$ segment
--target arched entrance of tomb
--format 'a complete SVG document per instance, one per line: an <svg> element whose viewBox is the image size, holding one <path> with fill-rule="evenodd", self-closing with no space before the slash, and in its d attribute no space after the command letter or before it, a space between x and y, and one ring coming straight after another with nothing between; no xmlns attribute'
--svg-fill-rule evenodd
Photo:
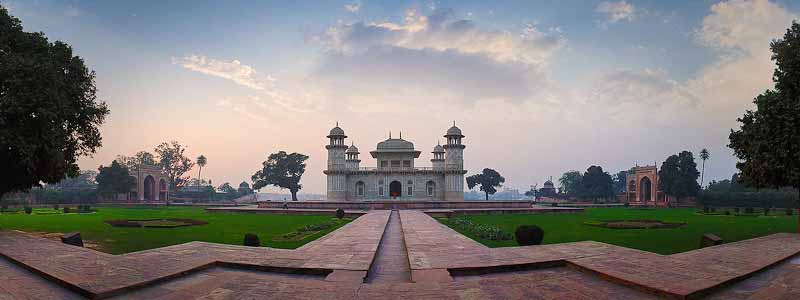
<svg viewBox="0 0 800 300"><path fill-rule="evenodd" d="M389 194L392 198L401 197L402 195L402 184L398 181L392 181L389 186L390 190L389 189Z"/></svg>
<svg viewBox="0 0 800 300"><path fill-rule="evenodd" d="M155 196L156 186L155 181L153 177L148 175L149 176L145 177L144 184L144 199L147 201L153 201L155 200Z"/></svg>
<svg viewBox="0 0 800 300"><path fill-rule="evenodd" d="M652 185L651 180L647 177L643 177L640 181L640 201L645 202L649 202L653 200L652 197L651 190L652 192Z"/></svg>

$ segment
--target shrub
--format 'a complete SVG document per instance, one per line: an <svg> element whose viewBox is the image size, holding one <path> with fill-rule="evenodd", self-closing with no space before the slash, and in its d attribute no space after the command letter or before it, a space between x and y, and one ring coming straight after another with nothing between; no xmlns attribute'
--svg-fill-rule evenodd
<svg viewBox="0 0 800 300"><path fill-rule="evenodd" d="M63 213L70 213L70 207L64 207L63 209Z"/></svg>
<svg viewBox="0 0 800 300"><path fill-rule="evenodd" d="M729 210L728 212L726 209L725 214L726 215L730 215L731 214Z"/></svg>
<svg viewBox="0 0 800 300"><path fill-rule="evenodd" d="M243 246L258 247L260 247L261 243L260 244L260 240L256 234L248 233L244 236Z"/></svg>
<svg viewBox="0 0 800 300"><path fill-rule="evenodd" d="M709 207L705 206L703 208L703 213L709 213L710 211Z"/></svg>
<svg viewBox="0 0 800 300"><path fill-rule="evenodd" d="M785 213L790 216L793 215L793 209L791 208L787 208Z"/></svg>
<svg viewBox="0 0 800 300"><path fill-rule="evenodd" d="M336 217L336 218L341 219L345 216L345 213L343 209L342 208L338 208L335 213Z"/></svg>
<svg viewBox="0 0 800 300"><path fill-rule="evenodd" d="M625 204L624 202L624 207L629 207L630 205L630 203L626 202Z"/></svg>
<svg viewBox="0 0 800 300"><path fill-rule="evenodd" d="M745 213L750 213L750 214L754 213L754 208L752 207L747 207L744 209Z"/></svg>
<svg viewBox="0 0 800 300"><path fill-rule="evenodd" d="M32 208L28 206L27 205L24 209L25 213L30 215L32 212Z"/></svg>
<svg viewBox="0 0 800 300"><path fill-rule="evenodd" d="M770 208L764 208L763 210L764 216L767 216L769 214L770 210Z"/></svg>
<svg viewBox="0 0 800 300"><path fill-rule="evenodd" d="M53 206L54 211L55 210L59 210L59 206L60 205L56 204L54 205Z"/></svg>
<svg viewBox="0 0 800 300"><path fill-rule="evenodd" d="M739 213L740 212L740 208L739 207L735 207L734 210L735 213Z"/></svg>
<svg viewBox="0 0 800 300"><path fill-rule="evenodd" d="M521 225L516 228L515 233L516 241L520 246L537 245L541 244L544 234L543 230L539 227L535 225Z"/></svg>

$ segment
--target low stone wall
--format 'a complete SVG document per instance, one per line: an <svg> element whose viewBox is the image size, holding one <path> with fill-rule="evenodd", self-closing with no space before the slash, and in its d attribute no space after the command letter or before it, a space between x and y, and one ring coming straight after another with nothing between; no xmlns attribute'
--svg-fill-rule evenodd
<svg viewBox="0 0 800 300"><path fill-rule="evenodd" d="M262 201L257 203L259 208L284 208L284 204L290 209L335 209L340 208L354 210L385 209L462 209L499 208L531 208L531 202L527 201L461 201L457 202L443 201L374 201L352 202L318 201Z"/></svg>

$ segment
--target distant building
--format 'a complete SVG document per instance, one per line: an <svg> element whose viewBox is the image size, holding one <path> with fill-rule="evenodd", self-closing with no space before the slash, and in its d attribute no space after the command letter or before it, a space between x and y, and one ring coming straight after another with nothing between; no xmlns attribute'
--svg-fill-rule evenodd
<svg viewBox="0 0 800 300"><path fill-rule="evenodd" d="M345 142L345 131L337 125L328 134L329 143L326 147L328 154L327 168L324 172L327 176L327 201L353 201L386 200L464 201L464 184L463 151L465 147L461 142L464 136L459 128L454 125L446 131L445 137L447 142L444 146L436 145L432 152L431 167L417 167L415 159L419 158L421 152L415 149L413 143L402 138L392 138L391 133L387 140L378 143L376 149L369 153L376 162L376 167L360 167L359 148L352 144L348 147Z"/></svg>
<svg viewBox="0 0 800 300"><path fill-rule="evenodd" d="M626 188L623 196L617 198L621 198L631 205L654 206L665 206L684 205L688 206L694 204L694 198L687 198L681 203L677 203L677 199L664 193L659 184L658 169L656 165L649 165L645 166L637 166L632 168L628 173L626 177Z"/></svg>
<svg viewBox="0 0 800 300"><path fill-rule="evenodd" d="M555 186L551 178L546 181L543 186L539 191L539 197L549 197L551 198L557 196L557 191Z"/></svg>

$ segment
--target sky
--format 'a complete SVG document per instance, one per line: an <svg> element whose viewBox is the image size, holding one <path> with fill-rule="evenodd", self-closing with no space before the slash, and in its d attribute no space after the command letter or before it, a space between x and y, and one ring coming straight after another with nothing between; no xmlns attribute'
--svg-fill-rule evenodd
<svg viewBox="0 0 800 300"><path fill-rule="evenodd" d="M28 31L42 31L52 40L66 41L97 75L98 95L112 110L102 128L103 146L92 156L79 159L81 169L94 169L113 160L116 155L151 150L162 141L176 140L187 146L190 157L205 155L209 160L201 175L215 183L247 181L271 152L282 150L310 155L301 193L325 193L326 136L337 121L362 152L362 166L376 165L367 153L392 132L413 142L422 153L416 166L429 166L430 152L454 121L465 132L465 166L470 174L492 167L506 177L506 187L524 189L570 170L584 171L591 165L599 165L612 174L636 165L660 164L670 155L688 149L696 154L704 147L712 153L705 166L705 180L731 178L737 161L728 147L728 135L755 96L773 86L769 41L781 37L800 13L800 1L777 0L677 1L228 1L98 1L0 0Z"/></svg>

